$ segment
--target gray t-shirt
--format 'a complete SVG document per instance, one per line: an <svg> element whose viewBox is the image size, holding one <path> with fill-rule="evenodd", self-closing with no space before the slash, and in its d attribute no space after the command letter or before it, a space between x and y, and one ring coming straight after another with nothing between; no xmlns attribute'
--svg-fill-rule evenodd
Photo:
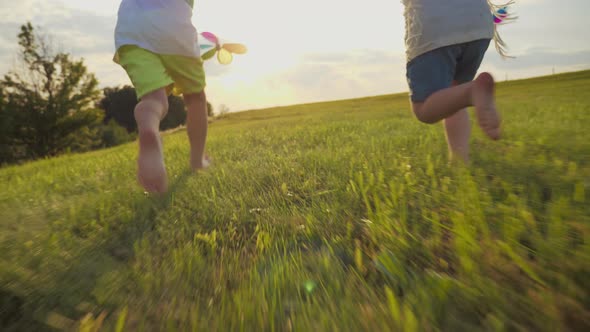
<svg viewBox="0 0 590 332"><path fill-rule="evenodd" d="M408 62L420 55L432 50L442 47L482 39L492 39L494 35L494 24L491 10L486 0L401 0L405 7L406 33L406 54Z"/></svg>
<svg viewBox="0 0 590 332"><path fill-rule="evenodd" d="M192 23L192 7L193 1L189 0L123 0L119 8L117 25L115 31L115 46L117 50L123 45L135 45L158 54L178 55L192 57L200 57L200 51L197 44L198 36L197 31Z"/></svg>

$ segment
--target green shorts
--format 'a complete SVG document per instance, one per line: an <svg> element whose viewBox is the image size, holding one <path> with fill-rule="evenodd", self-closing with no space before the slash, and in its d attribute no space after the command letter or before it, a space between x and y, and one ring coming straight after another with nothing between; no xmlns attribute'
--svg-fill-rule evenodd
<svg viewBox="0 0 590 332"><path fill-rule="evenodd" d="M134 45L127 45L122 47L118 50L114 60L124 68L136 90L137 95L139 99L149 93L165 87L168 94L174 93L175 95L186 94L199 93L204 90L206 85L205 76L202 59L177 55L165 55L157 54Z"/></svg>

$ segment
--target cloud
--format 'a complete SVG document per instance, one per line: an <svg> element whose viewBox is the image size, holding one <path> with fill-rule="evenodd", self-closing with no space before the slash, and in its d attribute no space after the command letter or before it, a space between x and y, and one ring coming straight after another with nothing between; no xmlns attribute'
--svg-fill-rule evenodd
<svg viewBox="0 0 590 332"><path fill-rule="evenodd" d="M114 48L112 38L116 18L97 15L85 10L68 8L55 2L45 2L29 0L13 1L11 6L0 9L0 73L4 73L12 69L18 50L18 40L17 36L20 30L20 26L30 21L39 33L48 37L56 50L70 53L76 58L92 58L99 54L111 53L106 59L111 59Z"/></svg>
<svg viewBox="0 0 590 332"><path fill-rule="evenodd" d="M2 24L3 25L14 23L18 23L22 20L30 19L35 8L34 4L35 0L20 0L18 1L10 1L10 6L3 4L0 8L0 16ZM3 30L0 30L0 34ZM8 2L7 0L2 1Z"/></svg>
<svg viewBox="0 0 590 332"><path fill-rule="evenodd" d="M229 71L219 76L209 76L208 94L215 104L225 103L233 110L240 110L309 102L343 99L408 91L405 73L405 55L396 51L363 49L344 52L312 53L303 55L297 62L288 68L254 79L239 79L240 73ZM491 46L480 70L492 72L501 78L507 77L511 79L550 74L553 67L559 72L590 68L590 50L574 52L563 52L547 47L532 48L512 59L503 60Z"/></svg>
<svg viewBox="0 0 590 332"><path fill-rule="evenodd" d="M509 70L550 66L555 66L559 67L585 65L590 66L590 50L585 50L570 52L565 52L546 47L541 47L537 48L532 48L521 54L516 54L514 59L503 59L495 52L487 58L487 63L495 66L500 69Z"/></svg>
<svg viewBox="0 0 590 332"><path fill-rule="evenodd" d="M248 80L240 77L240 72L228 72L225 76L215 77L209 77L208 94L214 102L227 104L233 110L238 110L320 101L360 97L398 92L407 90L407 84L405 78L405 56L397 52L384 50L369 50L363 49L345 52L311 53L303 55L292 65L287 68Z"/></svg>
<svg viewBox="0 0 590 332"><path fill-rule="evenodd" d="M114 51L113 31L116 23L115 18L100 16L95 15L91 13L79 10L72 10L65 16L52 18L40 23L44 31L53 36L58 43L70 48L69 52L76 54L83 55L98 52L102 52L110 50Z"/></svg>
<svg viewBox="0 0 590 332"><path fill-rule="evenodd" d="M300 4L284 4L269 0L254 0L255 5L227 0L198 3L196 19L197 27L210 28L217 33L247 44L251 50L246 56L238 56L231 66L221 66L213 60L205 64L208 82L208 93L214 104L226 104L233 110L316 101L358 97L407 91L403 50L403 24L401 3L382 0L369 0L363 7L334 1L325 1L311 7ZM17 35L21 24L30 21L52 37L60 51L71 53L74 58L83 58L90 71L96 74L103 87L130 83L123 70L111 61L114 49L113 36L118 0L104 0L97 2L73 0L16 0L0 7L0 75L13 68L17 52ZM580 28L590 7L588 0L572 0L568 6L555 6L548 0L520 0L514 8L519 18L515 23L501 28L502 35L517 59L503 61L491 47L480 70L487 70L513 78L549 74L554 66L557 71L575 70L590 67L590 50L579 49L586 47L584 33ZM333 10L336 5L339 9L338 15Z"/></svg>
<svg viewBox="0 0 590 332"><path fill-rule="evenodd" d="M566 72L586 69L590 68L590 50L583 50L567 52L548 47L536 47L531 48L520 54L512 54L516 57L512 59L502 59L492 48L488 53L480 70L495 73L506 79L513 79L530 77L535 76L548 75L557 72Z"/></svg>
<svg viewBox="0 0 590 332"><path fill-rule="evenodd" d="M306 101L324 100L355 97L373 94L390 93L402 89L405 85L405 70L402 64L406 61L403 55L394 51L378 50L354 50L348 52L313 54L305 55L297 66L277 76L275 80L291 85L296 94Z"/></svg>

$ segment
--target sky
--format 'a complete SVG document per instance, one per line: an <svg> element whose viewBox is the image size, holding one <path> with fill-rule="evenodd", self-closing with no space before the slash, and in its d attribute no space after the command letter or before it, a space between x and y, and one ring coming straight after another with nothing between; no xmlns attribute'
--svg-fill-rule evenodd
<svg viewBox="0 0 590 332"><path fill-rule="evenodd" d="M400 0L208 0L202 1L196 0L193 22L199 31L212 31L226 41L246 44L249 50L248 54L236 56L232 64L225 67L211 60L206 63L207 94L210 101L217 109L222 103L231 111L386 94L406 91L403 5ZM90 71L96 74L102 88L130 84L124 70L111 61L114 50L113 33L120 0L0 0L0 75L17 67L17 36L20 26L28 21L50 36L60 50L70 53L76 58L83 58ZM590 26L587 16L590 11L590 0L518 0L513 9L519 17L515 23L500 27L502 35L509 46L509 52L515 59L503 60L491 46L480 70L491 71L498 80L522 78L590 68L590 44L587 36Z"/></svg>

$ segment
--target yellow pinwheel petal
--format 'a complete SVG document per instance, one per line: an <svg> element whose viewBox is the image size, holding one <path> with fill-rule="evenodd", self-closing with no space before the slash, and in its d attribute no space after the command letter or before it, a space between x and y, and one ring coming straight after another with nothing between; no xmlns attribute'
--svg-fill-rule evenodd
<svg viewBox="0 0 590 332"><path fill-rule="evenodd" d="M233 57L231 53L225 49L223 48L222 47L219 51L217 56L218 58L219 63L222 64L226 65L231 63L233 59Z"/></svg>
<svg viewBox="0 0 590 332"><path fill-rule="evenodd" d="M223 45L222 48L232 53L239 54L244 54L247 52L247 48L246 46L242 44L232 43L227 43Z"/></svg>

